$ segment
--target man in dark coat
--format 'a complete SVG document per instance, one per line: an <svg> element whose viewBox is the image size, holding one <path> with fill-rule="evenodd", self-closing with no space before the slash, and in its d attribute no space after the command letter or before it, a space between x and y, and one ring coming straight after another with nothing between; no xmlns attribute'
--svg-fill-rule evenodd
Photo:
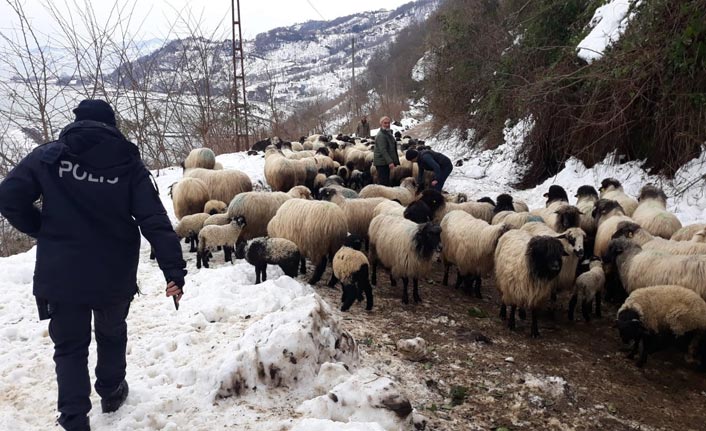
<svg viewBox="0 0 706 431"><path fill-rule="evenodd" d="M367 116L362 116L362 117L356 128L356 136L362 138L369 138L370 136L370 124L367 120Z"/></svg>
<svg viewBox="0 0 706 431"><path fill-rule="evenodd" d="M35 238L37 242L33 292L36 298L40 319L50 318L49 333L55 347L54 359L57 373L59 422L66 430L91 430L87 414L91 410L89 373L87 366L88 350L91 340L91 318L94 317L97 358L95 390L101 397L102 412L116 411L128 396L128 386L125 379L127 330L126 319L132 298L138 291L136 274L142 233L154 248L159 265L166 279L166 296L173 296L176 306L181 297L186 272L180 244L168 218L150 174L141 159L137 147L126 139L117 128L113 109L103 100L83 100L74 111L76 120L63 129L58 140L37 147L14 168L0 185L0 213L17 229ZM41 197L41 209L33 204Z"/></svg>
<svg viewBox="0 0 706 431"><path fill-rule="evenodd" d="M442 191L444 185L453 168L452 162L449 158L442 154L429 149L425 149L421 151L410 149L405 154L406 159L413 162L417 162L418 166L418 177L417 181L418 185L421 189L425 189L424 178L424 170L434 171L433 179L431 182L431 187L438 191Z"/></svg>
<svg viewBox="0 0 706 431"><path fill-rule="evenodd" d="M378 184L388 186L390 186L390 174L392 169L400 164L397 149L397 142L394 137L390 128L390 118L385 116L380 119L380 128L375 139L374 155L373 164L375 165L378 178Z"/></svg>

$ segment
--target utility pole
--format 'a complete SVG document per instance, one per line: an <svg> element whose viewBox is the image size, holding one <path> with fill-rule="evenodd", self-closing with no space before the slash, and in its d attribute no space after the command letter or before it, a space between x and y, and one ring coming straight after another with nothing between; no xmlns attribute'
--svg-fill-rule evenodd
<svg viewBox="0 0 706 431"><path fill-rule="evenodd" d="M235 141L236 151L242 151L249 148L248 121L248 116L246 96L246 87L244 69L244 58L239 0L232 0L232 43L233 81L232 98L233 120L235 124ZM239 94L242 90L242 101L239 103ZM236 42L236 26L238 38Z"/></svg>
<svg viewBox="0 0 706 431"><path fill-rule="evenodd" d="M360 116L360 115L355 92L355 37L352 37L352 74L351 89L352 107L356 117Z"/></svg>

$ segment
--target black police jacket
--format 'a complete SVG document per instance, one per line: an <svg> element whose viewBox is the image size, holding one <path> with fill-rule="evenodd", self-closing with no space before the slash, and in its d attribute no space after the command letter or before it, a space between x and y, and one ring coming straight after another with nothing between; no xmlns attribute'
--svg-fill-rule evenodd
<svg viewBox="0 0 706 431"><path fill-rule="evenodd" d="M58 140L39 146L20 162L0 184L0 213L17 229L37 239L36 263L34 277L34 296L51 301L97 305L121 302L132 297L137 291L136 275L138 263L141 232L154 248L159 265L167 280L183 285L186 272L181 247L147 169L141 159L137 147L125 139L118 129L100 122L82 121L71 123L62 131ZM34 204L41 195L41 210Z"/></svg>

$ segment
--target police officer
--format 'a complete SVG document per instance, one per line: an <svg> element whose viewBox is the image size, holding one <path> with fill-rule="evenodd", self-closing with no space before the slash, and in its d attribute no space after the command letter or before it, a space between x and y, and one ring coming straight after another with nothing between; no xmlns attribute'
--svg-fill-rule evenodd
<svg viewBox="0 0 706 431"><path fill-rule="evenodd" d="M405 154L406 159L413 162L417 162L418 166L418 177L417 182L420 189L425 189L424 178L424 170L433 171L434 175L431 183L431 187L438 191L441 191L445 183L453 168L451 160L441 153L428 149L418 151L414 149L410 149Z"/></svg>
<svg viewBox="0 0 706 431"><path fill-rule="evenodd" d="M390 128L391 121L389 117L383 116L380 120L380 128L375 138L374 156L373 163L375 165L378 178L378 184L388 186L390 186L390 174L394 167L400 165L397 149L397 143Z"/></svg>
<svg viewBox="0 0 706 431"><path fill-rule="evenodd" d="M88 415L92 405L89 398L91 390L87 361L93 316L97 344L96 391L101 397L101 406L104 413L117 410L127 398L126 366L127 316L132 298L138 290L136 278L140 245L140 232L154 247L159 265L166 279L166 296L173 296L176 306L183 293L185 266L180 246L149 172L142 161L137 147L126 139L117 128L113 109L103 100L83 100L74 111L75 121L63 129L58 140L37 147L14 168L0 185L0 212L15 228L37 239L36 261L33 290L39 310L40 319L50 318L49 333L53 341L58 387L59 424L67 430L90 430ZM34 204L41 196L41 209Z"/></svg>

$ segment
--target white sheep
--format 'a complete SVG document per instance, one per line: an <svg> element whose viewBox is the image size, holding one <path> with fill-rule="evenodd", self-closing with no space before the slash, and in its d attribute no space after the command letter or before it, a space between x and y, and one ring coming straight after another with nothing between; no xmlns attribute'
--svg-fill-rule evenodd
<svg viewBox="0 0 706 431"><path fill-rule="evenodd" d="M531 310L532 316L531 337L539 337L537 317L537 310L546 303L550 297L555 278L559 275L562 265L562 257L566 255L564 248L559 239L547 236L533 236L529 233L521 230L511 230L501 237L495 252L495 268L496 286L500 294L502 304L500 314L502 319L506 318L507 312L506 307L510 304L511 310L508 325L511 330L515 330L515 312L518 307Z"/></svg>
<svg viewBox="0 0 706 431"><path fill-rule="evenodd" d="M227 209L227 204L219 200L213 199L205 203L203 212L212 215L220 213L225 213Z"/></svg>
<svg viewBox="0 0 706 431"><path fill-rule="evenodd" d="M185 170L188 169L197 168L214 169L216 161L216 157L214 152L208 148L197 148L192 150L182 164L182 166Z"/></svg>
<svg viewBox="0 0 706 431"><path fill-rule="evenodd" d="M264 171L266 181L274 191L286 192L298 185L304 185L307 178L307 169L306 165L298 160L292 160L285 157L282 152L273 147L268 147L265 154L265 166Z"/></svg>
<svg viewBox="0 0 706 431"><path fill-rule="evenodd" d="M243 172L234 169L222 170L212 170L200 168L189 169L185 173L185 177L197 178L203 181L206 185L209 192L210 199L219 200L225 202L230 202L237 194L245 192L252 191L253 187L251 179Z"/></svg>
<svg viewBox="0 0 706 431"><path fill-rule="evenodd" d="M369 262L366 256L360 251L361 243L361 238L355 235L350 235L346 240L343 247L340 248L333 258L332 267L334 277L332 277L329 286L333 288L338 280L342 283L341 311L347 311L356 300L362 300L364 293L366 298L366 310L372 310L373 304L373 294L369 279Z"/></svg>
<svg viewBox="0 0 706 431"><path fill-rule="evenodd" d="M594 246L594 255L600 257L604 257L608 249L608 245L621 222L633 222L633 220L625 214L620 204L616 201L604 199L600 199L594 206L593 215L597 222L597 228Z"/></svg>
<svg viewBox="0 0 706 431"><path fill-rule="evenodd" d="M638 201L626 194L625 193L621 184L616 178L607 178L602 180L600 189L599 190L601 199L605 199L617 201L623 209L624 213L628 216L632 216L638 205Z"/></svg>
<svg viewBox="0 0 706 431"><path fill-rule="evenodd" d="M176 218L180 220L184 216L203 212L204 206L211 199L207 185L202 180L195 178L184 177L172 186L171 191L173 206Z"/></svg>
<svg viewBox="0 0 706 431"><path fill-rule="evenodd" d="M597 222L595 218L593 218L592 213L595 204L599 199L598 193L593 186L587 185L583 185L579 187L575 196L577 200L576 206L581 213L579 227L584 230L589 237L595 237L597 226Z"/></svg>
<svg viewBox="0 0 706 431"><path fill-rule="evenodd" d="M388 200L384 198L374 198L346 199L337 189L326 187L320 190L320 199L331 202L339 206L344 212L349 233L359 236L365 240L367 236L370 223L374 216L374 209L381 203Z"/></svg>
<svg viewBox="0 0 706 431"><path fill-rule="evenodd" d="M664 192L660 189L652 185L647 184L641 189L638 206L632 215L634 221L652 234L663 238L668 239L682 227L681 223L675 215L666 210L666 204L667 198Z"/></svg>
<svg viewBox="0 0 706 431"><path fill-rule="evenodd" d="M706 229L706 223L695 223L683 227L673 234L670 239L676 241L687 241L692 240L695 234L702 230Z"/></svg>
<svg viewBox="0 0 706 431"><path fill-rule="evenodd" d="M688 256L672 255L643 249L638 245L624 238L611 240L605 260L615 264L625 290L630 293L638 289L650 286L676 284L692 290L706 299L706 255L694 255Z"/></svg>
<svg viewBox="0 0 706 431"><path fill-rule="evenodd" d="M178 237L186 239L187 242L191 244L190 251L195 253L198 242L198 235L203 226L205 221L211 216L206 213L198 213L196 214L192 214L182 217L175 227L174 230Z"/></svg>
<svg viewBox="0 0 706 431"><path fill-rule="evenodd" d="M396 200L405 206L409 205L415 199L417 186L416 181L412 178L404 178L399 186L395 187L389 187L376 184L372 184L364 187L359 194L360 198L383 197L392 200Z"/></svg>
<svg viewBox="0 0 706 431"><path fill-rule="evenodd" d="M656 285L639 289L631 293L619 310L617 316L617 326L624 344L633 341L633 347L628 357L632 358L639 350L640 354L636 364L641 368L646 362L648 353L660 346L665 338L670 337L696 336L691 340L702 344L699 349L699 360L701 369L706 368L706 349L704 345L703 333L706 329L706 303L697 293L678 285Z"/></svg>
<svg viewBox="0 0 706 431"><path fill-rule="evenodd" d="M270 221L275 215L280 206L286 201L290 199L311 199L311 192L304 186L295 186L286 193L282 192L247 192L238 195L230 202L227 213L229 217L233 218L242 215L248 220L248 224L243 230L240 238L244 241L267 235L267 226Z"/></svg>
<svg viewBox="0 0 706 431"><path fill-rule="evenodd" d="M378 262L390 270L391 281L395 278L402 278L403 284L403 303L408 304L408 287L409 279L413 278L413 297L415 302L421 302L418 289L418 279L429 273L431 267L433 254L440 242L441 229L438 225L431 223L418 224L406 219L384 214L376 217L371 222L369 230L370 247L369 256L372 267L372 284L376 284L376 271Z"/></svg>
<svg viewBox="0 0 706 431"><path fill-rule="evenodd" d="M592 305L595 299L596 307L596 316L600 318L602 314L601 309L601 295L604 289L606 277L600 259L596 258L590 262L588 271L581 274L577 277L574 286L574 290L569 305L568 316L569 320L574 320L574 311L577 303L580 303L583 317L586 322L590 321L590 317Z"/></svg>
<svg viewBox="0 0 706 431"><path fill-rule="evenodd" d="M702 243L694 240L688 241L676 241L664 239L658 236L654 236L636 223L630 222L619 222L616 232L613 235L613 239L622 237L626 238L639 245L645 250L650 250L677 255L697 255L699 254L706 255L706 243Z"/></svg>
<svg viewBox="0 0 706 431"><path fill-rule="evenodd" d="M296 244L302 255L316 265L316 269L309 282L312 286L319 281L326 267L327 256L333 257L345 240L347 232L346 216L341 208L331 202L313 201L298 199L289 199L281 205L268 225L267 230L269 236L289 239ZM306 267L301 267L303 273Z"/></svg>
<svg viewBox="0 0 706 431"><path fill-rule="evenodd" d="M373 218L381 214L394 215L400 217L404 217L405 207L398 202L389 200L384 200L376 206L373 212Z"/></svg>
<svg viewBox="0 0 706 431"><path fill-rule="evenodd" d="M242 229L247 223L244 217L240 216L235 218L228 225L214 225L204 226L199 233L198 238L199 241L197 249L197 268L201 268L202 264L205 268L209 268L209 255L218 247L222 247L224 251L225 261L232 262L232 258L231 253L234 248Z"/></svg>
<svg viewBox="0 0 706 431"><path fill-rule="evenodd" d="M436 223L440 223L445 215L452 211L459 210L463 211L473 216L478 219L491 223L494 215L494 205L486 202L473 202L455 203L445 202L445 201L434 211L433 220Z"/></svg>
<svg viewBox="0 0 706 431"><path fill-rule="evenodd" d="M532 222L545 222L540 216L534 215L528 212L501 211L494 215L491 224L495 225L503 223L514 229L520 229L524 224Z"/></svg>
<svg viewBox="0 0 706 431"><path fill-rule="evenodd" d="M501 236L511 229L507 224L491 225L484 221L476 218L463 211L455 210L445 215L441 222L442 262L445 267L443 285L448 285L449 270L452 264L458 267L458 274L455 287L459 288L462 281L467 288L474 291L477 297L481 299L481 278L492 274L493 270L495 249Z"/></svg>

